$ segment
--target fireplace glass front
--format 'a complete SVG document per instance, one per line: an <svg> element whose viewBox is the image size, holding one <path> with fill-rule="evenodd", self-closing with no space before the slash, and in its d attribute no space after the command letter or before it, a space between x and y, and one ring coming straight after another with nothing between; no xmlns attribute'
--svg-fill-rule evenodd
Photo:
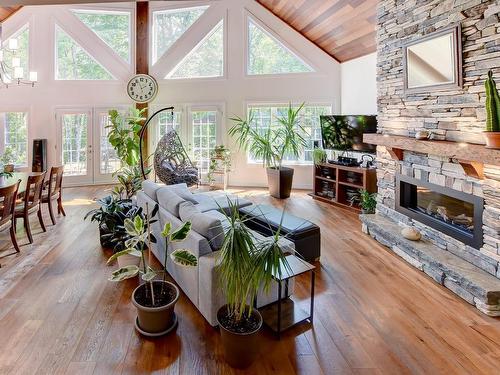
<svg viewBox="0 0 500 375"><path fill-rule="evenodd" d="M475 248L479 248L483 245L482 220L482 215L484 203L482 198L445 187L405 176L399 175L397 179L396 204L396 210L439 231Z"/></svg>

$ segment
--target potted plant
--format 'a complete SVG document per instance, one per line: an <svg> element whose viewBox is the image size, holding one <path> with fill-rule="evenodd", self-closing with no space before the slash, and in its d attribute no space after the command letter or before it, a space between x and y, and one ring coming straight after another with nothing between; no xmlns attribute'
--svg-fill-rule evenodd
<svg viewBox="0 0 500 375"><path fill-rule="evenodd" d="M315 165L322 164L320 163L325 163L327 160L327 154L325 150L318 148L314 148L313 153L313 161Z"/></svg>
<svg viewBox="0 0 500 375"><path fill-rule="evenodd" d="M3 154L0 161L3 165L3 172L4 172L6 176L10 177L14 171L15 166L14 164L15 158L15 154L13 149L12 146L6 146Z"/></svg>
<svg viewBox="0 0 500 375"><path fill-rule="evenodd" d="M121 267L113 272L109 280L115 282L121 281L140 275L143 282L132 292L132 301L137 310L136 328L141 334L152 337L161 336L171 331L175 326L177 322L174 309L180 293L176 285L166 280L169 244L183 241L189 234L191 227L191 223L187 222L173 232L170 223L166 223L161 233L165 240L165 256L162 270L153 270L152 263L151 243L157 241L151 232L151 225L157 221L152 219L158 210L158 205L155 206L151 215L147 211L145 220L141 215L125 219L125 229L131 238L126 241L127 248L109 258L108 263L127 255L141 259L142 266L132 265ZM177 249L170 254L170 259L180 266L197 266L197 260L194 254L184 249ZM154 279L159 275L163 275L159 281Z"/></svg>
<svg viewBox="0 0 500 375"><path fill-rule="evenodd" d="M224 240L218 256L218 263L219 283L226 299L226 304L218 310L217 319L220 328L224 357L228 364L236 368L246 368L255 360L259 353L258 333L262 325L262 317L257 309L253 308L249 301L254 301L260 288L268 292L274 274L281 274L282 266L289 267L288 263L279 244L279 228L273 237L258 242L245 224L245 218L240 217L237 206L230 202L230 212L226 214L228 225Z"/></svg>
<svg viewBox="0 0 500 375"><path fill-rule="evenodd" d="M486 113L487 117L486 122L486 130L484 133L486 141L486 148L500 149L500 98L491 69L488 73L488 77L485 82L486 96Z"/></svg>
<svg viewBox="0 0 500 375"><path fill-rule="evenodd" d="M363 214L371 214L375 213L376 204L377 204L376 198L377 194L368 192L367 190L361 189L359 192L361 210Z"/></svg>
<svg viewBox="0 0 500 375"><path fill-rule="evenodd" d="M230 150L223 145L220 145L215 147L215 148L211 153L209 168L207 176L207 180L210 186L213 186L216 180L214 176L215 172L219 169L220 170L221 168L227 172L231 169L231 155Z"/></svg>
<svg viewBox="0 0 500 375"><path fill-rule="evenodd" d="M124 222L127 217L133 217L142 212L142 209L133 205L132 201L129 199L119 199L118 197L110 195L97 201L100 207L90 211L85 215L84 219L90 218L91 222L97 222L99 227L100 241L102 247L108 248L112 248L117 251L123 250L126 239L128 239L124 227Z"/></svg>
<svg viewBox="0 0 500 375"><path fill-rule="evenodd" d="M263 165L267 168L267 175L270 194L274 197L282 199L290 196L292 186L294 170L291 168L283 166L283 161L285 156L298 157L306 145L306 141L303 136L304 130L300 124L299 114L304 106L304 103L297 108L293 108L290 102L286 116L277 118L278 126L271 126L264 131L260 131L254 127L251 113L248 120L237 117L230 119L235 123L229 131L230 135L237 138L237 142L240 149L249 150L252 155L256 158L262 160Z"/></svg>

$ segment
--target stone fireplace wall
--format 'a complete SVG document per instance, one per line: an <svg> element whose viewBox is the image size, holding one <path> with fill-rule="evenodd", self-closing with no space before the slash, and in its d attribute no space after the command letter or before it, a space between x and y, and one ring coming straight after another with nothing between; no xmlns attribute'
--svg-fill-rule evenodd
<svg viewBox="0 0 500 375"><path fill-rule="evenodd" d="M499 1L461 0L381 0L378 9L378 50L377 56L379 133L413 137L416 131L423 129L432 130L439 138L457 142L484 143L482 136L486 117L484 105L485 101L484 81L490 68L500 83L500 23L499 19L500 5ZM485 165L485 180L479 180L467 176L461 166L456 161L436 155L430 155L405 152L403 161L394 161L383 147L377 147L377 171L379 192L377 212L401 222L419 227L424 235L442 249L452 252L500 278L500 168ZM460 191L484 197L485 207L483 217L484 245L479 251L428 227L416 222L395 211L396 172ZM463 89L404 95L403 65L403 45L432 32L457 23L462 25L463 73Z"/></svg>

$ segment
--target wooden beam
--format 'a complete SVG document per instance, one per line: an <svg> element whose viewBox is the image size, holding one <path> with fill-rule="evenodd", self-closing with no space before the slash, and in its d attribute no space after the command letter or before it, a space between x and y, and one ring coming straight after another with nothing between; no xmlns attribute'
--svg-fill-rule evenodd
<svg viewBox="0 0 500 375"><path fill-rule="evenodd" d="M149 74L149 1L140 1L136 3L136 74ZM144 137L143 157L145 161L149 151L148 148L148 132L147 128ZM148 103L141 104L137 103L136 108L141 110L145 108L144 117L148 118Z"/></svg>

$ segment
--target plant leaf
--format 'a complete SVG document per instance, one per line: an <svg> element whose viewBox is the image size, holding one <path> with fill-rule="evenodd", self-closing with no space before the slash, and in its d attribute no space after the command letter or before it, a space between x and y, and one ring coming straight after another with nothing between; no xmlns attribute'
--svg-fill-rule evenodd
<svg viewBox="0 0 500 375"><path fill-rule="evenodd" d="M139 267L135 265L128 265L130 266L123 267L113 272L108 280L113 282L117 282L125 280L136 276L139 272Z"/></svg>
<svg viewBox="0 0 500 375"><path fill-rule="evenodd" d="M179 242L185 240L188 235L191 229L192 224L188 221L189 222L184 223L184 225L171 234L170 240L173 242Z"/></svg>
<svg viewBox="0 0 500 375"><path fill-rule="evenodd" d="M119 257L125 255L130 255L138 257L141 257L141 252L137 250L134 248L128 248L124 250L116 253L114 254L108 259L107 264L109 264L115 260Z"/></svg>
<svg viewBox="0 0 500 375"><path fill-rule="evenodd" d="M136 232L140 234L143 233L144 229L144 222L142 218L138 215L134 218L134 225Z"/></svg>
<svg viewBox="0 0 500 375"><path fill-rule="evenodd" d="M189 250L183 249L178 249L171 253L170 257L174 263L183 266L187 266L194 267L198 264L196 256L191 252Z"/></svg>
<svg viewBox="0 0 500 375"><path fill-rule="evenodd" d="M171 224L170 222L166 222L162 231L161 234L164 238L168 237L171 231Z"/></svg>
<svg viewBox="0 0 500 375"><path fill-rule="evenodd" d="M155 271L151 269L149 269L146 273L141 275L142 280L149 282L153 280L156 276L157 275Z"/></svg>
<svg viewBox="0 0 500 375"><path fill-rule="evenodd" d="M126 218L124 221L124 227L126 232L131 236L135 236L139 234L139 233L136 232L134 222L130 218Z"/></svg>

